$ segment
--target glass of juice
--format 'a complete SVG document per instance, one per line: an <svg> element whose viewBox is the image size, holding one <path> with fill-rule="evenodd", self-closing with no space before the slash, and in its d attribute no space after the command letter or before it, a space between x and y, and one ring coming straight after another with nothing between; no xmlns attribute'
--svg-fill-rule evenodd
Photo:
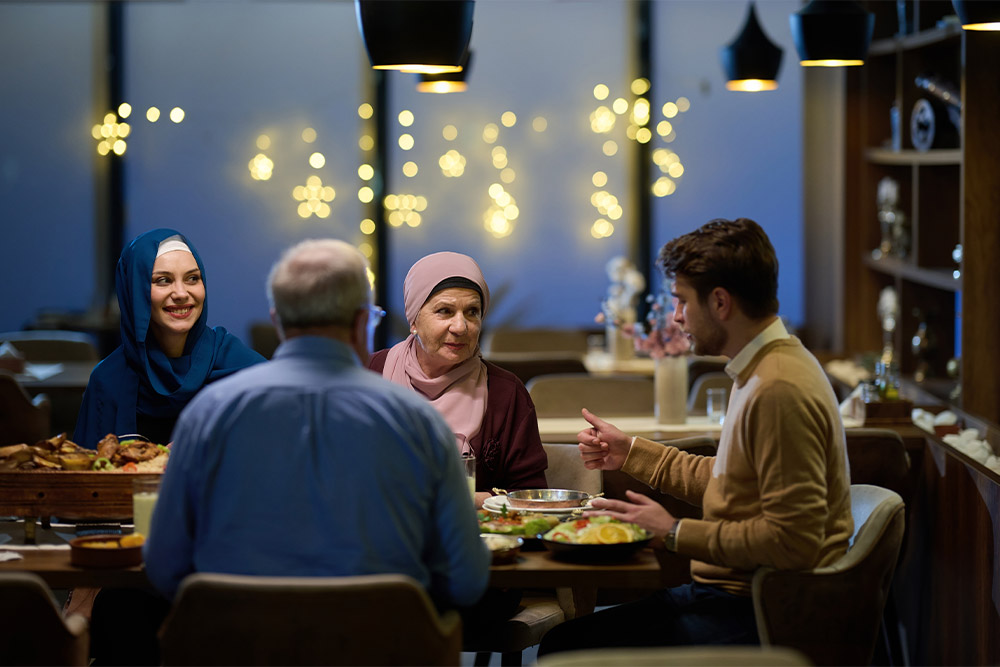
<svg viewBox="0 0 1000 667"><path fill-rule="evenodd" d="M473 453L469 452L462 454L462 460L471 497L475 500L476 484L476 459Z"/></svg>
<svg viewBox="0 0 1000 667"><path fill-rule="evenodd" d="M133 479L133 510L134 532L149 536L151 518L158 495L160 477L145 477Z"/></svg>

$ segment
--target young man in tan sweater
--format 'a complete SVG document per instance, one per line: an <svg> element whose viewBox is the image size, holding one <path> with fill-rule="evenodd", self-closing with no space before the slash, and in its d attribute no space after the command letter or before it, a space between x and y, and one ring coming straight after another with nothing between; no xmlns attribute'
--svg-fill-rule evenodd
<svg viewBox="0 0 1000 667"><path fill-rule="evenodd" d="M731 220L715 220L664 245L658 260L677 300L674 319L691 339L696 354L729 356L726 372L735 380L716 457L693 456L671 446L629 436L585 409L583 415L592 426L578 434L580 452L587 468L624 471L651 486L703 507L703 518L679 521L654 500L629 490L629 501L598 499L592 502L601 513L641 525L669 549L691 558L691 584L657 592L642 600L607 609L557 626L544 637L538 654L601 646L656 646L758 642L749 582L758 566L803 570L829 564L846 552L853 531L845 437L835 395L819 363L796 338L789 335L777 315L777 259L766 233L752 219Z"/></svg>

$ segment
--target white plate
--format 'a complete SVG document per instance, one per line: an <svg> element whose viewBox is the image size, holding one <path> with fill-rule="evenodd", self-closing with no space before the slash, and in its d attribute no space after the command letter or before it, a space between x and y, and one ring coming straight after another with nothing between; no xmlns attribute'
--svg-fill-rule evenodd
<svg viewBox="0 0 1000 667"><path fill-rule="evenodd" d="M539 514L544 514L566 516L572 515L573 511L591 509L589 502L587 504L578 508L573 507L565 508L551 508L544 510L535 510L533 511L521 508L515 508L508 506L508 511L529 512ZM483 503L483 509L496 514L502 514L502 509L507 503L506 496L500 495L487 498Z"/></svg>

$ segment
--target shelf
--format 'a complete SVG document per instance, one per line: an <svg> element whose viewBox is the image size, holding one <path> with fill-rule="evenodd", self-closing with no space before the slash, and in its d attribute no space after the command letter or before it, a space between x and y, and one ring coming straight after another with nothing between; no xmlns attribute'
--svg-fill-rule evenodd
<svg viewBox="0 0 1000 667"><path fill-rule="evenodd" d="M887 275L901 278L911 282L947 291L954 292L961 290L962 281L953 277L951 269L930 269L917 267L898 259L889 257L876 259L869 254L864 256L864 263L871 269Z"/></svg>
<svg viewBox="0 0 1000 667"><path fill-rule="evenodd" d="M962 33L961 25L954 24L906 35L897 35L891 38L876 40L871 43L868 54L875 56L892 54L899 50L908 50L920 48L959 38Z"/></svg>
<svg viewBox="0 0 1000 667"><path fill-rule="evenodd" d="M962 149L934 149L923 152L910 149L895 151L883 148L867 148L864 153L867 161L873 164L917 166L928 165L960 165L962 160Z"/></svg>

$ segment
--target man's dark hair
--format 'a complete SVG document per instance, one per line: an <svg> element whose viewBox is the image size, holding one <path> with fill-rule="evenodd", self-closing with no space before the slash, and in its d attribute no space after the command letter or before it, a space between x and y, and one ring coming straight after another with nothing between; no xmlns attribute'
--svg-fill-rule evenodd
<svg viewBox="0 0 1000 667"><path fill-rule="evenodd" d="M757 319L776 314L779 306L777 295L778 262L774 249L765 232L755 221L747 218L740 218L735 220L715 219L696 230L672 240L662 247L657 262L667 279L682 278L693 286L701 303L705 303L713 288L720 287L730 292L746 316Z"/></svg>

